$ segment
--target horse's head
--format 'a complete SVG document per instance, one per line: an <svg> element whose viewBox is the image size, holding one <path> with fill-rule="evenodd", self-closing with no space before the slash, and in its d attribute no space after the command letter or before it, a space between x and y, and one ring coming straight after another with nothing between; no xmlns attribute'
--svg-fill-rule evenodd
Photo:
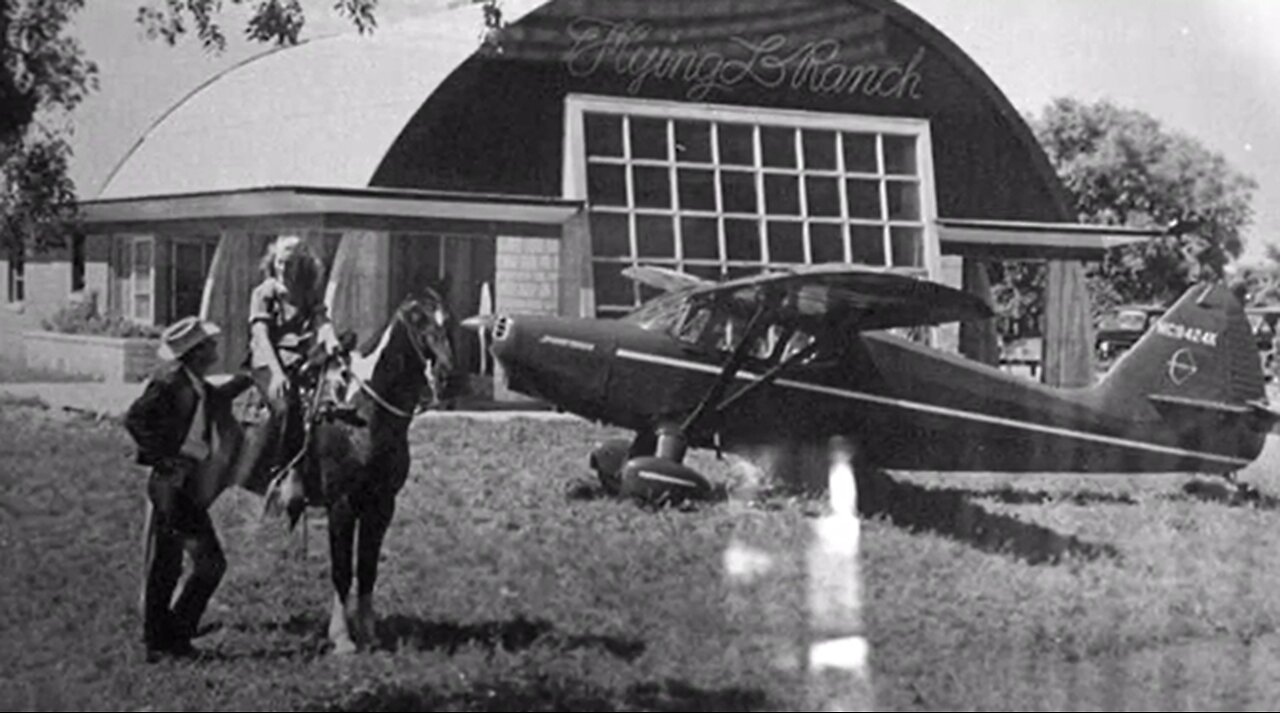
<svg viewBox="0 0 1280 713"><path fill-rule="evenodd" d="M442 391L453 368L454 357L448 334L450 317L446 304L436 291L428 287L405 299L396 312L396 318L404 326L408 340L421 364L424 375L433 392L433 399L437 401L441 398Z"/></svg>

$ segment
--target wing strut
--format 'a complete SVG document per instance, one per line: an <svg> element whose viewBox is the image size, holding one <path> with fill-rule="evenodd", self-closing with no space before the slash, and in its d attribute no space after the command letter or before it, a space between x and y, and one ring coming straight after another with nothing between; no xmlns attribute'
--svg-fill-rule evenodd
<svg viewBox="0 0 1280 713"><path fill-rule="evenodd" d="M716 413L723 413L740 399L764 386L769 385L789 367L806 359L817 351L820 344L815 340L807 346L769 369L758 379L744 386L736 391L730 396L719 403L716 408Z"/></svg>
<svg viewBox="0 0 1280 713"><path fill-rule="evenodd" d="M722 367L719 377L699 403L680 426L681 433L688 434L693 426L700 420L711 405L720 399L735 377L750 352L751 346L758 334L766 314L771 311L762 300L757 305L740 341Z"/></svg>

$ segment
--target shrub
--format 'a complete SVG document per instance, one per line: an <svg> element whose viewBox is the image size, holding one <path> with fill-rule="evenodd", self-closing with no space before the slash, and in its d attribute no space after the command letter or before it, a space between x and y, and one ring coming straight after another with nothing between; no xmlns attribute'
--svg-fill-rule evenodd
<svg viewBox="0 0 1280 713"><path fill-rule="evenodd" d="M56 313L43 321L43 328L52 332L121 338L157 338L163 329L154 326L139 324L118 315L101 315L98 310L96 292L78 294Z"/></svg>

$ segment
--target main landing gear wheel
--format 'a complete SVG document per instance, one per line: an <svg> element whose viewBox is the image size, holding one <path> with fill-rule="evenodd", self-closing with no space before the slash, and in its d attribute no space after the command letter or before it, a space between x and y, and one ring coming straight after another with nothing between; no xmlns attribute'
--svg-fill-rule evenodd
<svg viewBox="0 0 1280 713"><path fill-rule="evenodd" d="M675 505L691 500L706 500L712 495L711 485L703 476L693 469L670 460L654 456L641 456L627 461L619 474L619 494L648 504Z"/></svg>

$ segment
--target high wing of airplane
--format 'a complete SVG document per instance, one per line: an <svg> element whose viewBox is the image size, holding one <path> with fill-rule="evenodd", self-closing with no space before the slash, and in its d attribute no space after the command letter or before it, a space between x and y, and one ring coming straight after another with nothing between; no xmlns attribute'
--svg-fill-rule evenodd
<svg viewBox="0 0 1280 713"><path fill-rule="evenodd" d="M1259 360L1244 310L1225 285L1194 285L1092 388L1056 389L890 334L885 330L991 317L990 306L972 294L889 270L836 264L812 266L713 283L654 268L632 268L630 277L666 291L618 320L505 314L463 323L492 331L492 353L505 370L510 388L548 401L580 416L636 432L631 442L606 442L590 458L605 487L635 493L686 489L691 496L708 491L707 480L682 463L689 447L739 452L817 446L839 436L854 445L864 462L884 469L1003 472L1192 472L1230 475L1257 457L1278 414L1267 403Z"/></svg>

